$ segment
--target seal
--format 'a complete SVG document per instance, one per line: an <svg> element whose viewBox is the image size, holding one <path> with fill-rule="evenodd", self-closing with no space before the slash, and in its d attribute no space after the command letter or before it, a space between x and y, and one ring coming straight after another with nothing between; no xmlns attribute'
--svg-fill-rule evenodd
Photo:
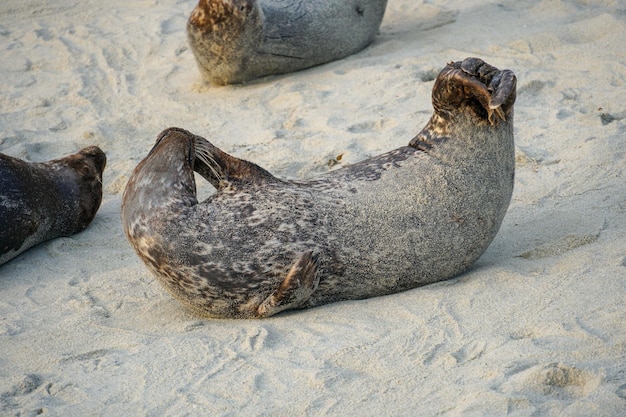
<svg viewBox="0 0 626 417"><path fill-rule="evenodd" d="M188 41L204 79L213 84L225 84L240 83L267 75L292 72L346 57L363 49L372 42L380 26L388 0L200 0L188 19L187 28Z"/></svg>
<svg viewBox="0 0 626 417"><path fill-rule="evenodd" d="M0 153L0 264L7 262L26 250L42 242L61 236L69 236L85 229L95 216L102 200L102 174L106 164L106 156L102 150L95 146L89 146L74 154L50 161L37 163L26 162Z"/></svg>
<svg viewBox="0 0 626 417"><path fill-rule="evenodd" d="M162 131L148 156L138 164L125 188L121 212L124 231L132 247L158 280L174 297L193 310L209 317L238 318L266 317L288 309L306 308L341 300L366 298L393 293L454 277L467 269L482 255L498 231L510 201L514 179L513 107L516 94L516 76L509 70L499 70L474 57L448 64L439 74L433 89L434 114L426 125L406 146L310 179L298 181L279 179L255 164L228 155L203 138L177 127ZM218 190L203 202L197 201L194 170Z"/></svg>

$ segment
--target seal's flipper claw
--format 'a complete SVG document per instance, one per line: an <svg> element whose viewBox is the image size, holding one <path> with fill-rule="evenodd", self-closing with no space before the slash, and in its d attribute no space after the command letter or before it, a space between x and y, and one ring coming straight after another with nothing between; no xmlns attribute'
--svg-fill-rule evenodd
<svg viewBox="0 0 626 417"><path fill-rule="evenodd" d="M494 115L498 117L501 121L506 121L506 117L504 112L500 106L495 107L490 105L489 112L489 121L492 125L495 124Z"/></svg>
<svg viewBox="0 0 626 417"><path fill-rule="evenodd" d="M516 97L516 78L513 72L509 70L503 70L499 72L497 77L494 77L489 85L489 89L493 91L490 100L490 107L493 109L498 108L502 114L499 114L503 120L506 120L506 116L511 110Z"/></svg>
<svg viewBox="0 0 626 417"><path fill-rule="evenodd" d="M266 299L262 302L257 311L259 317L268 317L284 310L301 306L304 301L308 299L315 290L319 282L319 278L317 275L317 262L318 256L313 254L310 250L300 256L293 265L285 278L277 289Z"/></svg>
<svg viewBox="0 0 626 417"><path fill-rule="evenodd" d="M506 122L510 115L515 100L516 78L511 70L500 70L486 63L478 58L467 58L462 61L449 63L439 74L433 88L433 105L436 115L447 120L453 120L455 114L466 114L466 110L471 110L476 117L493 125L501 121Z"/></svg>

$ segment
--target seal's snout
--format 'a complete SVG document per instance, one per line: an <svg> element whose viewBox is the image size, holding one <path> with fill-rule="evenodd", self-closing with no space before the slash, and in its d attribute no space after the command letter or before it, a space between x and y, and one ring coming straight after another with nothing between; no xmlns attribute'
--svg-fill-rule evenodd
<svg viewBox="0 0 626 417"><path fill-rule="evenodd" d="M90 146L80 150L79 153L87 158L92 161L95 168L97 172L101 177L106 166L107 159L105 154L99 147L95 146Z"/></svg>
<svg viewBox="0 0 626 417"><path fill-rule="evenodd" d="M251 12L253 8L253 4L252 0L242 0L238 1L234 1L234 7L236 7L239 11L241 13L247 14Z"/></svg>
<svg viewBox="0 0 626 417"><path fill-rule="evenodd" d="M164 138L170 135L175 135L179 134L185 136L192 136L194 135L190 132L184 129L177 127L170 127L165 129L157 135L157 139L156 141L157 143L163 139Z"/></svg>
<svg viewBox="0 0 626 417"><path fill-rule="evenodd" d="M184 129L176 127L171 127L164 130L157 136L155 144L149 153L148 157L153 156L164 155L178 152L180 155L180 150L182 150L182 156L188 165L193 166L195 149L194 148L194 135L190 132Z"/></svg>
<svg viewBox="0 0 626 417"><path fill-rule="evenodd" d="M104 171L107 159L105 154L98 146L88 146L80 150L76 153L51 162L53 164L64 167L76 172L82 180L81 184L86 184L85 191L88 195L91 188L95 187L97 183L101 189L103 171ZM101 190L96 190L96 192L101 194Z"/></svg>
<svg viewBox="0 0 626 417"><path fill-rule="evenodd" d="M75 168L80 174L83 179L80 183L81 190L79 194L80 202L80 213L79 220L76 225L75 233L85 229L94 219L102 201L103 185L103 174L107 160L106 155L98 146L90 146L80 150L78 154L83 157L82 162L83 166Z"/></svg>
<svg viewBox="0 0 626 417"><path fill-rule="evenodd" d="M175 127L170 127L160 132L156 137L155 144L151 150L148 155L154 153L157 148L164 143L168 142L177 141L188 141L194 135L189 132L183 129Z"/></svg>

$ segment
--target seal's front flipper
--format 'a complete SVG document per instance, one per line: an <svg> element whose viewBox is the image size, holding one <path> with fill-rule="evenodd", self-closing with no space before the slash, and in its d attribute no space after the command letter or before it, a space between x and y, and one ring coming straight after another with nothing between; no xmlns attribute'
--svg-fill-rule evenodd
<svg viewBox="0 0 626 417"><path fill-rule="evenodd" d="M484 121L493 126L501 122L505 122L510 118L515 99L516 79L512 71L508 70L500 70L486 63L478 58L467 58L462 61L449 63L439 74L434 84L432 97L435 114L439 117L449 121L455 119L455 115L473 113L477 118L477 123ZM433 128L437 128L438 124L433 121Z"/></svg>
<svg viewBox="0 0 626 417"><path fill-rule="evenodd" d="M308 299L315 290L319 282L317 275L317 255L313 255L311 250L303 253L293 265L285 278L277 289L266 299L262 302L257 311L259 317L268 317L286 309L296 308L302 305L302 303Z"/></svg>

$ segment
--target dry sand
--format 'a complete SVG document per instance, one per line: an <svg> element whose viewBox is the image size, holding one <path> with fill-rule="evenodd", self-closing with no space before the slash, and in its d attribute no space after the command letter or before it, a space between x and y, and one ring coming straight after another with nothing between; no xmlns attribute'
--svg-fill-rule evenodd
<svg viewBox="0 0 626 417"><path fill-rule="evenodd" d="M0 267L0 415L100 416L264 415L281 416L365 415L374 416L626 416L626 87L626 6L619 0L451 1L390 0L379 36L371 47L352 57L291 75L272 77L244 86L204 87L185 39L184 25L195 1L3 0L0 7L0 152L35 161L53 158L97 143L108 154L103 205L91 226L83 233L43 244ZM128 176L164 127L180 126L204 136L233 155L255 161L280 177L304 178L329 170L328 161L343 153L339 167L406 144L430 117L432 80L446 62L475 55L498 67L512 69L519 77L515 119L518 168L513 201L497 239L470 272L446 282L380 298L335 304L258 321L207 320L191 315L161 289L126 243L120 223L121 194Z"/></svg>

